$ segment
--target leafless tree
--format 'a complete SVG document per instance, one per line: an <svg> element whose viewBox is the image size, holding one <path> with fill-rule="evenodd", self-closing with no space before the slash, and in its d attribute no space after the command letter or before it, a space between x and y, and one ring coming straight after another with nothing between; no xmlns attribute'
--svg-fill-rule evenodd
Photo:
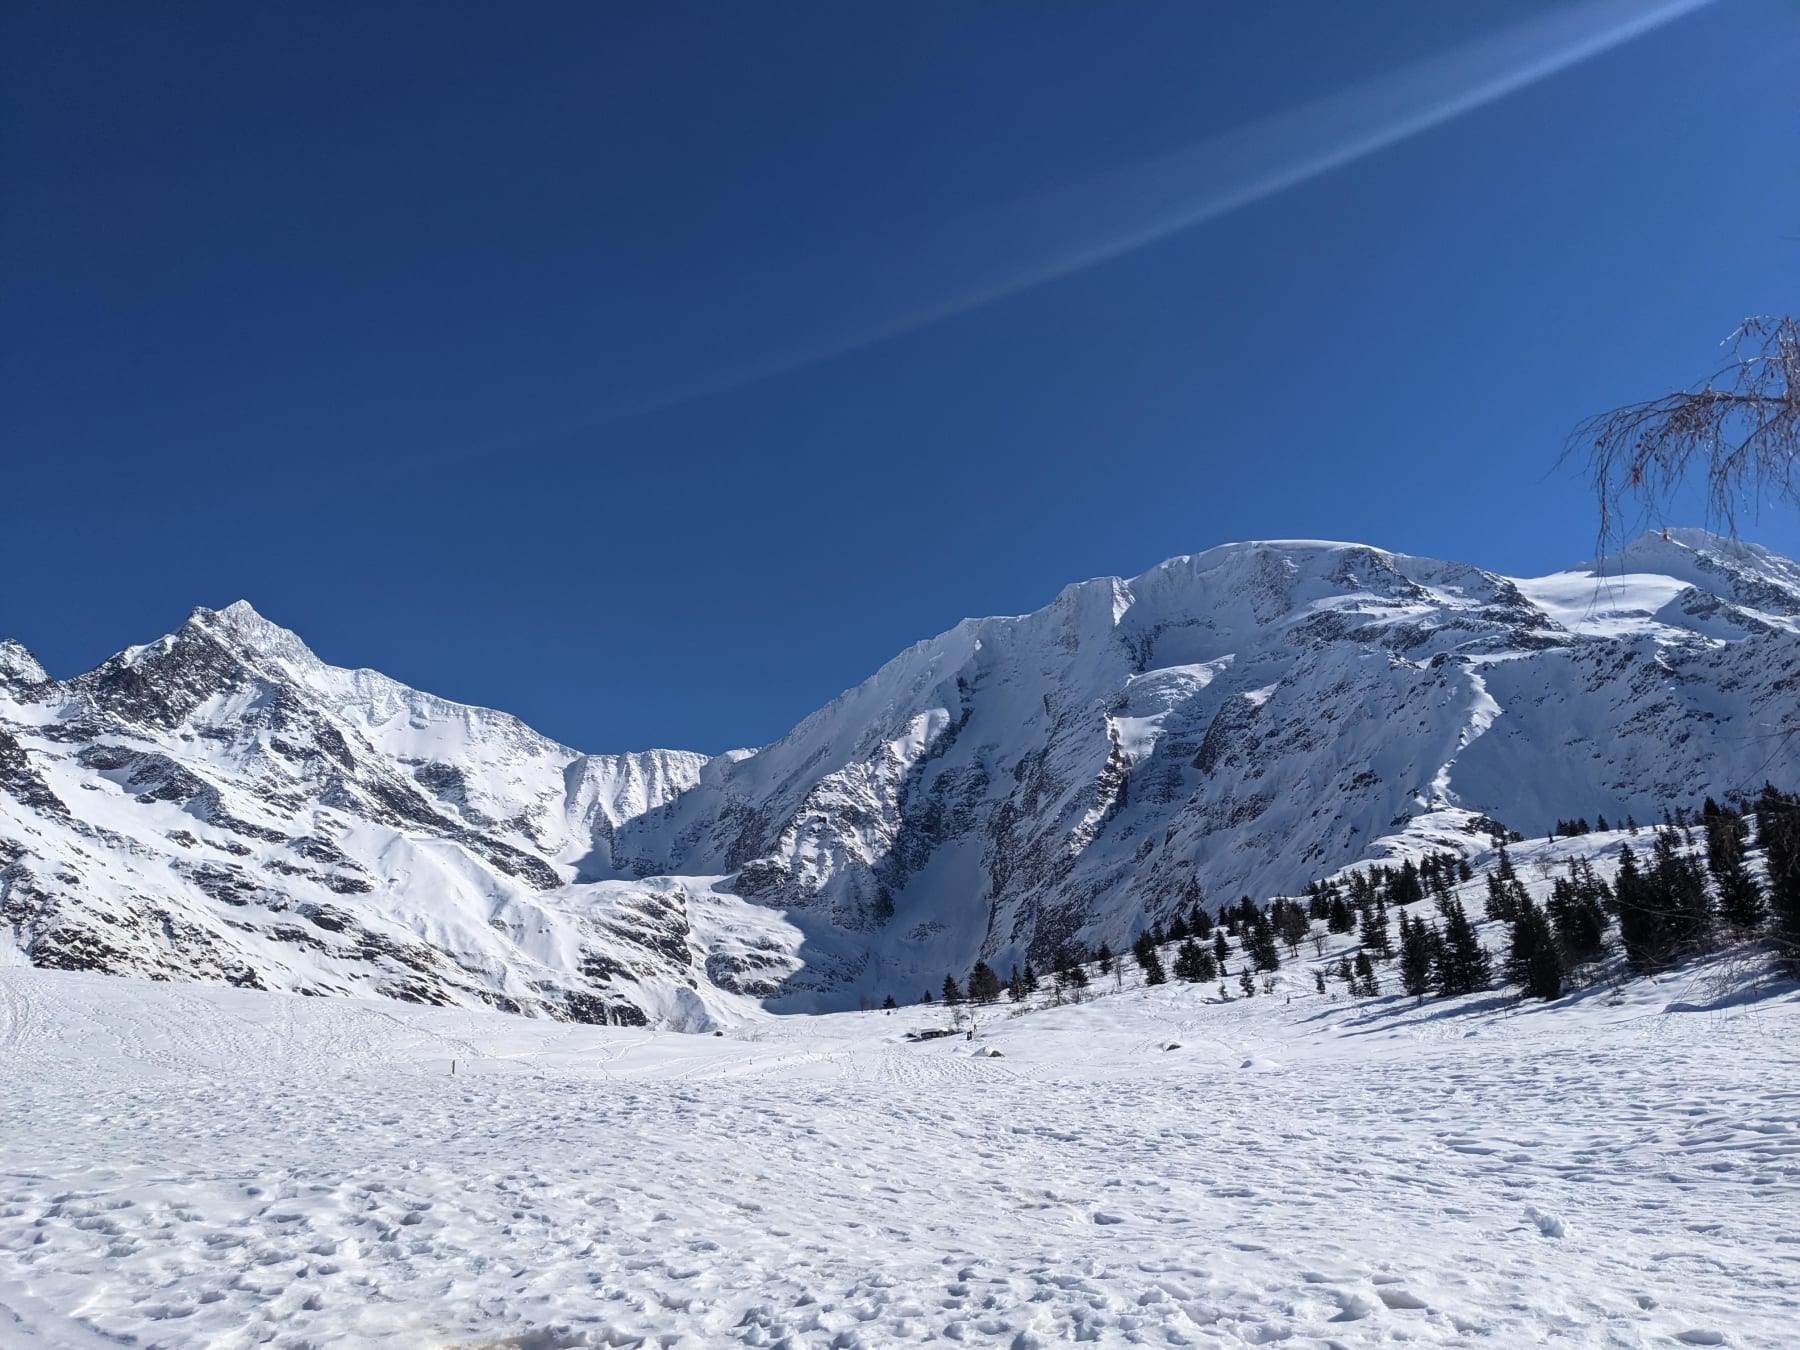
<svg viewBox="0 0 1800 1350"><path fill-rule="evenodd" d="M1735 538L1739 511L1776 502L1800 510L1800 320L1789 316L1749 318L1722 344L1730 358L1698 386L1589 417L1574 430L1560 462L1584 458L1599 508L1599 553L1635 526L1632 508L1647 516L1669 504L1680 487L1697 479L1704 483L1708 524L1719 524ZM1776 754L1782 754L1800 732L1800 713L1790 708L1772 729Z"/></svg>
<svg viewBox="0 0 1800 1350"><path fill-rule="evenodd" d="M1584 460L1599 506L1601 548L1630 528L1633 505L1647 514L1667 504L1684 483L1703 480L1709 518L1735 537L1739 511L1773 501L1800 508L1800 320L1787 317L1747 319L1724 343L1730 360L1697 386L1587 418L1573 431L1561 462Z"/></svg>

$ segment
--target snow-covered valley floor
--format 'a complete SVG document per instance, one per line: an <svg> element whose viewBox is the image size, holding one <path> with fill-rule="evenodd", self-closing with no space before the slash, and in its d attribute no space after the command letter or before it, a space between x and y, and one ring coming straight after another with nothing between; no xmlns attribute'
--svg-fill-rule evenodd
<svg viewBox="0 0 1800 1350"><path fill-rule="evenodd" d="M889 1346L936 1339L991 1344L1611 1346L1800 1344L1800 1001L1791 987L1708 1008L1709 976L1692 973L1532 1009L1496 995L1439 1003L1284 995L1218 1003L1213 992L1175 984L1009 1019L1004 1004L985 1015L977 1037L904 1043L903 1030L945 1020L932 1010L759 1020L715 1039L416 1008L162 984L0 968L0 1346Z"/></svg>

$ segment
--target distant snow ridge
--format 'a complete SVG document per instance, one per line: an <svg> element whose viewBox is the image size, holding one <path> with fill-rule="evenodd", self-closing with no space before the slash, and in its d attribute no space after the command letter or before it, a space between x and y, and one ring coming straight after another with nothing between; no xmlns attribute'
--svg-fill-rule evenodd
<svg viewBox="0 0 1800 1350"><path fill-rule="evenodd" d="M434 698L373 672L335 669L241 601L68 681L54 681L17 642L0 642L0 939L34 964L325 994L368 994L569 1018L707 1029L753 1003L800 1011L917 994L982 957L1001 971L1076 939L1120 946L1197 883L1214 902L1286 892L1355 861L1481 841L1462 829L1478 813L1534 834L1573 814L1655 817L1664 805L1755 787L1772 774L1773 735L1800 699L1800 564L1755 546L1684 529L1642 537L1616 556L1531 581L1352 544L1300 541L1233 544L1167 562L1137 578L1084 581L1032 615L967 621L908 650L764 749L713 758L674 750L588 756L546 739L509 715Z"/></svg>

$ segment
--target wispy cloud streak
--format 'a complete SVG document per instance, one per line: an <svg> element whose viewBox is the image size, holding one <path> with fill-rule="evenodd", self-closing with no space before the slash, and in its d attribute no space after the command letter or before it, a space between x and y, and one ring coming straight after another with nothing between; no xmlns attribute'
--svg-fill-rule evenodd
<svg viewBox="0 0 1800 1350"><path fill-rule="evenodd" d="M1234 212L1431 130L1710 5L1717 0L1583 0L1189 147L929 229L878 240L810 263L785 290L829 298L827 309L804 322L803 335L741 364L699 373L689 381L640 393L563 430L568 437L625 417L650 413L806 368L1053 282Z"/></svg>

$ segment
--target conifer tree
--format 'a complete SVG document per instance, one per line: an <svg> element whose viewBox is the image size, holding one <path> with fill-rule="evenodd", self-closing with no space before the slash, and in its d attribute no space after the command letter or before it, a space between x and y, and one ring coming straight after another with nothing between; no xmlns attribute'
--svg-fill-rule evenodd
<svg viewBox="0 0 1800 1350"><path fill-rule="evenodd" d="M1707 848L1708 866L1718 890L1719 912L1726 922L1740 929L1753 929L1763 921L1766 911L1761 889L1747 863L1746 852L1749 830L1742 816L1729 808L1719 808L1709 796L1703 809Z"/></svg>
<svg viewBox="0 0 1800 1350"><path fill-rule="evenodd" d="M1210 983L1217 978L1217 966L1210 951L1189 937L1178 948L1173 968L1176 978L1186 982L1199 983Z"/></svg>
<svg viewBox="0 0 1800 1350"><path fill-rule="evenodd" d="M1144 974L1146 985L1159 985L1165 982L1166 976L1152 933L1148 932L1140 935L1134 944L1133 951L1134 958Z"/></svg>
<svg viewBox="0 0 1800 1350"><path fill-rule="evenodd" d="M1314 971L1316 988L1316 992L1322 995L1327 993L1325 974L1322 968L1315 968Z"/></svg>
<svg viewBox="0 0 1800 1350"><path fill-rule="evenodd" d="M1227 958L1230 952L1230 945L1222 928L1215 933L1213 948L1216 959L1222 964Z"/></svg>
<svg viewBox="0 0 1800 1350"><path fill-rule="evenodd" d="M1355 979L1351 991L1362 996L1371 997L1379 995L1380 983L1373 966L1366 952L1358 952L1355 964Z"/></svg>
<svg viewBox="0 0 1800 1350"><path fill-rule="evenodd" d="M891 1011L897 1009L897 1003L893 995L890 992L885 998L882 1006L883 1010Z"/></svg>
<svg viewBox="0 0 1800 1350"><path fill-rule="evenodd" d="M1424 924L1424 937L1429 956L1428 967L1431 971L1435 987L1438 971L1440 970L1446 946L1442 929L1436 922Z"/></svg>
<svg viewBox="0 0 1800 1350"><path fill-rule="evenodd" d="M1356 914L1345 901L1341 894L1334 893L1331 899L1327 917L1327 927L1330 932L1340 934L1350 932L1356 925Z"/></svg>
<svg viewBox="0 0 1800 1350"><path fill-rule="evenodd" d="M1704 871L1683 853L1679 827L1672 824L1658 831L1649 864L1640 870L1629 848L1623 849L1614 889L1619 913L1620 930L1628 965L1639 973L1652 973L1669 968L1683 953L1710 949L1713 935L1710 902Z"/></svg>
<svg viewBox="0 0 1800 1350"><path fill-rule="evenodd" d="M1089 982L1078 953L1065 946L1059 947L1054 958L1054 981L1059 990L1074 989L1078 990L1086 988Z"/></svg>
<svg viewBox="0 0 1800 1350"><path fill-rule="evenodd" d="M1150 930L1144 930L1133 940L1132 953L1134 959L1141 968L1145 964L1146 953L1153 952L1155 945Z"/></svg>
<svg viewBox="0 0 1800 1350"><path fill-rule="evenodd" d="M1716 932L1710 892L1705 871L1696 860L1682 849L1683 836L1669 830L1660 836L1653 851L1651 868L1654 884L1667 910L1668 956L1671 961L1685 955L1710 951L1716 946ZM1680 814L1685 818L1687 809L1683 807Z"/></svg>
<svg viewBox="0 0 1800 1350"><path fill-rule="evenodd" d="M1525 903L1516 911L1511 921L1506 954L1501 966L1500 979L1501 984L1514 983L1524 985L1529 977L1529 963L1539 932L1537 927L1528 922L1528 915L1536 908L1528 896Z"/></svg>
<svg viewBox="0 0 1800 1350"><path fill-rule="evenodd" d="M1669 946L1666 908L1650 877L1639 870L1633 850L1627 845L1622 847L1619 864L1613 885L1621 938L1628 966L1638 973L1652 973L1667 967Z"/></svg>
<svg viewBox="0 0 1800 1350"><path fill-rule="evenodd" d="M1171 920L1167 930L1167 941L1178 943L1184 941L1189 937L1189 929L1185 918L1181 911L1177 910Z"/></svg>
<svg viewBox="0 0 1800 1350"><path fill-rule="evenodd" d="M1266 915L1261 910L1252 910L1251 925L1247 938L1247 951L1257 971L1272 971L1279 969L1280 959L1275 932Z"/></svg>
<svg viewBox="0 0 1800 1350"><path fill-rule="evenodd" d="M1423 899L1424 891L1419 869L1409 857L1391 878L1388 888L1388 901L1397 906L1405 906Z"/></svg>
<svg viewBox="0 0 1800 1350"><path fill-rule="evenodd" d="M1176 979L1185 982L1191 982L1197 979L1194 969L1193 957L1199 950L1190 938L1181 942L1177 949L1172 969Z"/></svg>
<svg viewBox="0 0 1800 1350"><path fill-rule="evenodd" d="M1244 997L1249 998L1254 996L1255 990L1255 983L1250 971L1247 966L1240 974L1239 985Z"/></svg>
<svg viewBox="0 0 1800 1350"><path fill-rule="evenodd" d="M1152 947L1147 950L1147 959L1139 961L1144 973L1145 984L1151 986L1160 985L1166 982L1167 976L1158 951Z"/></svg>
<svg viewBox="0 0 1800 1350"><path fill-rule="evenodd" d="M930 989L924 991L920 1001L921 1004L931 1004L933 1001L933 995Z"/></svg>
<svg viewBox="0 0 1800 1350"><path fill-rule="evenodd" d="M1277 902L1276 909L1275 927L1282 941L1288 948L1291 956L1297 956L1300 944L1304 941L1311 927L1311 918L1305 908L1291 901L1283 900Z"/></svg>
<svg viewBox="0 0 1800 1350"><path fill-rule="evenodd" d="M1394 955L1389 926L1389 920L1385 905L1379 900L1364 912L1359 937L1362 946L1382 958L1388 958Z"/></svg>
<svg viewBox="0 0 1800 1350"><path fill-rule="evenodd" d="M952 975L947 975L942 986L943 1001L948 1005L956 1005L961 1003L963 999L962 991Z"/></svg>
<svg viewBox="0 0 1800 1350"><path fill-rule="evenodd" d="M1508 968L1509 979L1521 985L1530 996L1549 1000L1562 994L1563 962L1550 923L1545 914L1527 895L1518 911L1513 926Z"/></svg>
<svg viewBox="0 0 1800 1350"><path fill-rule="evenodd" d="M1453 899L1445 907L1445 924L1442 934L1442 949L1436 958L1435 965L1439 993L1446 996L1465 994L1491 988L1492 980L1489 959L1460 901Z"/></svg>
<svg viewBox="0 0 1800 1350"><path fill-rule="evenodd" d="M1594 870L1590 862L1585 859L1575 859L1569 865L1569 877L1579 899L1585 903L1591 904L1604 913L1610 913L1613 903L1613 895L1610 887Z"/></svg>
<svg viewBox="0 0 1800 1350"><path fill-rule="evenodd" d="M1433 899L1444 899L1450 896L1456 883L1457 860L1454 856L1446 854L1440 860L1440 864L1434 875L1430 891Z"/></svg>
<svg viewBox="0 0 1800 1350"><path fill-rule="evenodd" d="M1031 963L1028 959L1023 969L1022 978L1027 993L1037 992L1040 987L1039 977Z"/></svg>
<svg viewBox="0 0 1800 1350"><path fill-rule="evenodd" d="M1097 953L1097 961L1100 974L1111 974L1115 958L1109 944L1103 939Z"/></svg>
<svg viewBox="0 0 1800 1350"><path fill-rule="evenodd" d="M1421 997L1431 988L1431 947L1424 919L1410 917L1403 911L1400 917L1399 973L1404 992L1415 997Z"/></svg>
<svg viewBox="0 0 1800 1350"><path fill-rule="evenodd" d="M1607 919L1599 899L1606 889L1584 860L1573 860L1570 865L1570 876L1554 878L1546 912L1567 967L1572 967L1596 960L1601 955Z"/></svg>
<svg viewBox="0 0 1800 1350"><path fill-rule="evenodd" d="M1308 882L1303 892L1307 900L1307 911L1310 919L1323 922L1329 915L1329 898L1322 884L1316 880Z"/></svg>
<svg viewBox="0 0 1800 1350"><path fill-rule="evenodd" d="M1195 902L1191 912L1190 927L1194 936L1203 941L1212 935L1213 923L1203 906Z"/></svg>
<svg viewBox="0 0 1800 1350"><path fill-rule="evenodd" d="M1255 924L1256 920L1262 916L1262 911L1250 896L1246 894L1238 901L1237 918L1240 931L1246 931Z"/></svg>
<svg viewBox="0 0 1800 1350"><path fill-rule="evenodd" d="M1783 793L1770 784L1765 786L1756 801L1757 840L1763 851L1768 877L1768 906L1771 917L1770 932L1781 958L1792 973L1800 976L1800 796Z"/></svg>
<svg viewBox="0 0 1800 1350"><path fill-rule="evenodd" d="M981 1004L988 1004L997 1000L1002 992L1002 987L997 976L985 961L978 961L970 974L968 992L970 999Z"/></svg>
<svg viewBox="0 0 1800 1350"><path fill-rule="evenodd" d="M1015 1003L1022 1002L1029 996L1030 990L1018 966L1014 965L1011 970L1007 986L1008 999Z"/></svg>
<svg viewBox="0 0 1800 1350"><path fill-rule="evenodd" d="M1486 882L1487 892L1486 896L1485 915L1490 920L1510 922L1516 918L1518 910L1518 899L1514 886L1516 879L1511 884L1496 871L1487 875Z"/></svg>

